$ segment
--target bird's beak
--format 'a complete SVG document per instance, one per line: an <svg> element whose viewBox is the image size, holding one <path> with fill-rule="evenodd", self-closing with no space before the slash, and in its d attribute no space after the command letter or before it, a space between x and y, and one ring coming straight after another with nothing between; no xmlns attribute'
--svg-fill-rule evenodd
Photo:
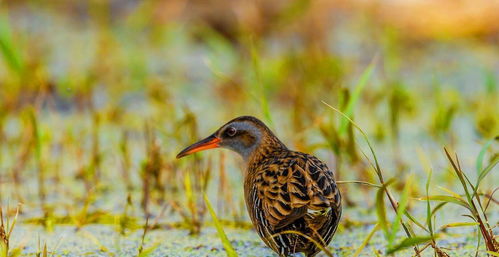
<svg viewBox="0 0 499 257"><path fill-rule="evenodd" d="M219 147L219 142L222 140L218 138L213 134L208 137L189 146L180 152L176 157L178 159L196 152L200 151Z"/></svg>

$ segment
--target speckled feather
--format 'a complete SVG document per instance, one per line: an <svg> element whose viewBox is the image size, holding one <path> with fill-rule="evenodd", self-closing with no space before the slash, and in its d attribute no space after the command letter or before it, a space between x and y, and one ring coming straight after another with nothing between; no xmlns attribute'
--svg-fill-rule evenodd
<svg viewBox="0 0 499 257"><path fill-rule="evenodd" d="M243 116L232 120L221 127L214 133L206 138L186 148L176 156L179 158L198 151L219 147L227 148L240 154L247 163L247 168L244 179L244 193L249 215L259 235L266 244L281 256L287 256L301 251L308 256L314 256L332 240L341 216L341 196L334 179L334 174L322 161L311 155L290 150L279 140L265 124L256 118L249 116Z"/></svg>
<svg viewBox="0 0 499 257"><path fill-rule="evenodd" d="M313 256L321 250L312 242L298 234L279 234L285 231L296 231L306 235L325 246L330 242L336 230L341 214L341 197L336 185L333 172L319 159L309 154L288 150L272 133L268 128L264 127L266 131L262 144L252 155L248 162L248 167L245 179L245 199L250 216L258 233L265 243L280 255L285 256L298 252L303 252L308 256Z"/></svg>

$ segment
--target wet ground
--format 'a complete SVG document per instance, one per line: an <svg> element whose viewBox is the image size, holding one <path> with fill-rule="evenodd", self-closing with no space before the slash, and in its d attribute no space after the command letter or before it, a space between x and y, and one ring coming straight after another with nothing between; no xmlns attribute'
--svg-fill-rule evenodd
<svg viewBox="0 0 499 257"><path fill-rule="evenodd" d="M38 250L38 240L47 244L48 252L56 256L76 257L81 256L136 256L141 243L142 231L138 230L124 236L119 234L114 226L106 225L89 225L82 228L78 231L72 226L63 225L55 227L54 232L48 233L40 226L26 225L21 225L16 228L16 232L13 237L14 246L20 244L26 245L21 256L34 256ZM176 257L199 256L227 256L214 228L206 227L199 236L190 236L188 230L168 229L155 230L148 232L144 247L145 251L151 251L149 256L160 257L169 256ZM264 245L255 232L244 229L235 229L225 228L227 235L235 249L240 256L254 257L265 256L278 256ZM362 241L373 227L373 225L339 231L328 248L335 256L351 256L359 246ZM476 248L476 236L472 233L461 234L462 230L457 235L447 235L439 240L439 246L445 249L450 256L474 256ZM381 232L377 232L360 256L376 256L375 251L383 251L383 246L385 241ZM415 253L410 249L399 252L394 256L411 256ZM421 256L433 256L432 250L428 249ZM487 256L483 251L477 256ZM327 256L323 253L318 256ZM401 233L400 238L405 237ZM377 252L382 256L381 252Z"/></svg>

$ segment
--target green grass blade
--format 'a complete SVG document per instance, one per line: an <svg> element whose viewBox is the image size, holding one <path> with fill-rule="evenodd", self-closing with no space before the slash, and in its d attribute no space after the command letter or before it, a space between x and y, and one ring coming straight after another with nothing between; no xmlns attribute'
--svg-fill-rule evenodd
<svg viewBox="0 0 499 257"><path fill-rule="evenodd" d="M0 9L0 51L4 58L3 58L9 68L14 71L18 73L22 73L23 67L22 60L19 53L16 48L14 43L12 39L12 35L8 18L8 15L6 11Z"/></svg>
<svg viewBox="0 0 499 257"><path fill-rule="evenodd" d="M352 256L353 257L358 257L362 251L369 242L374 234L379 228L379 223L377 223L364 240L361 245L357 249Z"/></svg>
<svg viewBox="0 0 499 257"><path fill-rule="evenodd" d="M452 203L462 206L468 209L470 209L470 207L466 201L460 198L455 197L451 196L443 195L434 195L426 197L420 198L418 199L421 200L427 201L428 200L432 201L436 201Z"/></svg>
<svg viewBox="0 0 499 257"><path fill-rule="evenodd" d="M429 231L431 236L433 236L433 227L431 219L432 213L430 200L428 199L426 201L426 214L427 214L426 218L426 222L428 226ZM428 198L429 194L429 190L431 182L432 171L430 168L429 171L428 176L425 187L426 193L426 197Z"/></svg>
<svg viewBox="0 0 499 257"><path fill-rule="evenodd" d="M456 154L455 159L455 161L450 155L450 154L446 148L444 146L444 150L447 157L452 167L460 182L461 183L468 201L467 204L469 210L473 213L477 212L476 211L474 207L473 201L472 198L474 195L470 194L469 189L468 191L467 181L473 188L473 186L469 181L466 176L462 171L460 167L459 161Z"/></svg>
<svg viewBox="0 0 499 257"><path fill-rule="evenodd" d="M476 226L480 224L476 222L455 222L453 223L446 224L440 227L440 231L441 230L448 228L461 227L472 226Z"/></svg>
<svg viewBox="0 0 499 257"><path fill-rule="evenodd" d="M497 90L498 87L496 86L498 85L497 80L495 77L495 73L489 70L485 72L485 84L484 84L486 92L489 94L494 94Z"/></svg>
<svg viewBox="0 0 499 257"><path fill-rule="evenodd" d="M439 189L448 193L452 196L458 198L462 198L461 195L460 195L457 193L449 189L442 186L438 186Z"/></svg>
<svg viewBox="0 0 499 257"><path fill-rule="evenodd" d="M386 253L388 255L389 255L393 254L401 250L417 245L428 242L429 241L433 239L433 237L429 236L422 236L420 237L413 237L404 239L404 240L392 248L389 248Z"/></svg>
<svg viewBox="0 0 499 257"><path fill-rule="evenodd" d="M236 251L235 251L226 235L222 226L218 219L214 210L206 194L204 194L204 199L208 210L212 218L218 234L226 251L228 257L237 257L238 255Z"/></svg>
<svg viewBox="0 0 499 257"><path fill-rule="evenodd" d="M138 257L147 257L151 256L154 251L159 247L160 243L156 243L150 247L144 249L139 253Z"/></svg>
<svg viewBox="0 0 499 257"><path fill-rule="evenodd" d="M390 184L394 182L394 180L391 180L387 182L387 183L377 190L376 197L376 212L378 219L378 224L380 225L384 232L386 237L388 237L389 233L388 226L389 228L388 223L386 215L386 211L384 202L385 188Z"/></svg>
<svg viewBox="0 0 499 257"><path fill-rule="evenodd" d="M450 202L441 202L435 206L432 210L431 213L431 217L432 217L443 207Z"/></svg>
<svg viewBox="0 0 499 257"><path fill-rule="evenodd" d="M410 192L411 188L411 183L413 179L413 175L412 174L406 179L406 183L403 190L402 196L397 207L397 210L395 219L393 223L392 224L392 229L390 232L388 239L388 245L390 246L392 245L398 231L400 227L400 223L408 205Z"/></svg>
<svg viewBox="0 0 499 257"><path fill-rule="evenodd" d="M382 177L381 170L377 157L370 141L366 133L350 118L344 113L336 108L330 105L324 101L322 101L322 103L341 115L346 119L360 132L368 146L369 149L373 157L374 161L374 163L373 167L380 181L382 181Z"/></svg>
<svg viewBox="0 0 499 257"><path fill-rule="evenodd" d="M427 173L427 178L425 186L425 194L427 198L430 194L430 188L433 170L429 160L425 153L421 148L417 148L417 152L420 162L421 163L423 168ZM432 213L430 200L426 199L426 221L427 229L425 226L424 230L428 232L431 235L433 235L433 226L431 218L431 213ZM418 224L417 222L414 223Z"/></svg>
<svg viewBox="0 0 499 257"><path fill-rule="evenodd" d="M48 257L48 252L46 243L44 243L44 245L42 255L44 257Z"/></svg>
<svg viewBox="0 0 499 257"><path fill-rule="evenodd" d="M366 133L350 118L346 114L334 107L330 105L324 101L320 101L325 105L341 115L351 123L353 127L357 129L361 134L367 144L370 151L374 160L374 165L370 160L365 154L361 151L367 159L372 166L376 173L380 182L388 185L390 181L384 183L384 179L382 173L377 156L371 143ZM386 230L384 229L386 236L388 233L388 227L386 224L386 211L379 205L377 200L377 215L382 215L377 218L383 218L383 213L385 213L384 218L385 218L384 222L381 220L377 220L383 228L386 228ZM405 230L407 236L410 237L412 236ZM387 190L385 190L387 195L389 194ZM378 200L379 195L377 193L377 198ZM411 220L415 220L414 218L410 218ZM379 193L381 189L377 191ZM409 215L406 214L406 216L411 216ZM382 195L381 198L382 200Z"/></svg>
<svg viewBox="0 0 499 257"><path fill-rule="evenodd" d="M32 131L34 140L35 156L38 162L39 161L41 160L41 145L40 132L38 123L38 119L36 115L36 111L34 108L30 108L28 112L29 118L29 122L30 122L33 129Z"/></svg>
<svg viewBox="0 0 499 257"><path fill-rule="evenodd" d="M184 179L184 185L186 197L189 204L189 205L193 203L194 201L194 196L191 179L190 174L191 173L186 173Z"/></svg>
<svg viewBox="0 0 499 257"><path fill-rule="evenodd" d="M351 118L353 113L353 110L359 99L362 91L367 84L367 83L372 76L374 70L376 57L373 59L367 68L363 72L352 93L345 107L344 114ZM342 117L340 123L338 133L341 137L346 131L348 123L348 119Z"/></svg>
<svg viewBox="0 0 499 257"><path fill-rule="evenodd" d="M496 156L491 162L480 174L477 180L477 182L475 188L475 194L481 182L490 172L499 162L499 156Z"/></svg>
<svg viewBox="0 0 499 257"><path fill-rule="evenodd" d="M109 256L114 256L114 253L109 250L103 243L103 242L98 239L95 235L87 231L83 230L82 229L83 237L84 237L88 239L94 244L98 247L99 251L100 251L107 254Z"/></svg>
<svg viewBox="0 0 499 257"><path fill-rule="evenodd" d="M336 184L340 185L341 184L356 184L368 186L377 188L381 188L382 186L372 183L364 181L336 181Z"/></svg>
<svg viewBox="0 0 499 257"><path fill-rule="evenodd" d="M422 224L406 210L404 211L404 215L416 225L420 228L426 231L427 232L429 232L427 228Z"/></svg>
<svg viewBox="0 0 499 257"><path fill-rule="evenodd" d="M485 154L487 150L491 145L494 141L494 139L490 139L492 140L487 141L482 148L479 153L476 160L476 171L479 175L482 173L483 161Z"/></svg>

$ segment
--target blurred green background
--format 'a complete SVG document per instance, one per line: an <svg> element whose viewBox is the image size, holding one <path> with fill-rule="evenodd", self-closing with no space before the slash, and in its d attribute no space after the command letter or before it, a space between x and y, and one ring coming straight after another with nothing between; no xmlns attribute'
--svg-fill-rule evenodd
<svg viewBox="0 0 499 257"><path fill-rule="evenodd" d="M396 177L394 192L402 192L409 174L414 174L411 193L412 198L423 197L430 165L433 171L432 191L443 193L438 186L458 191L462 189L442 151L444 146L457 152L463 168L473 181L479 176L480 166L498 159L499 113L499 1L422 1L388 1L296 0L292 1L236 0L97 0L83 1L3 0L0 6L0 203L15 208L15 203L22 202L20 219L27 224L38 224L50 232L57 223L80 227L90 224L116 225L123 231L141 228L145 217L159 217L156 228L179 227L195 234L200 232L206 211L200 192L207 190L220 218L230 227L250 228L242 200L242 162L233 154L222 151L205 153L200 157L178 161L173 158L183 147L211 133L228 120L241 115L252 115L264 120L290 148L319 155L335 171L339 180L376 182L376 175L363 154L368 152L367 146L353 126L324 103L334 106L351 117L371 139L386 177ZM346 210L341 230L374 225L374 189L354 184L342 185ZM499 178L496 170L483 182L483 192L490 195ZM410 207L423 215L426 210L411 201ZM36 252L32 237L27 251ZM492 200L492 213L497 213L497 200Z"/></svg>

